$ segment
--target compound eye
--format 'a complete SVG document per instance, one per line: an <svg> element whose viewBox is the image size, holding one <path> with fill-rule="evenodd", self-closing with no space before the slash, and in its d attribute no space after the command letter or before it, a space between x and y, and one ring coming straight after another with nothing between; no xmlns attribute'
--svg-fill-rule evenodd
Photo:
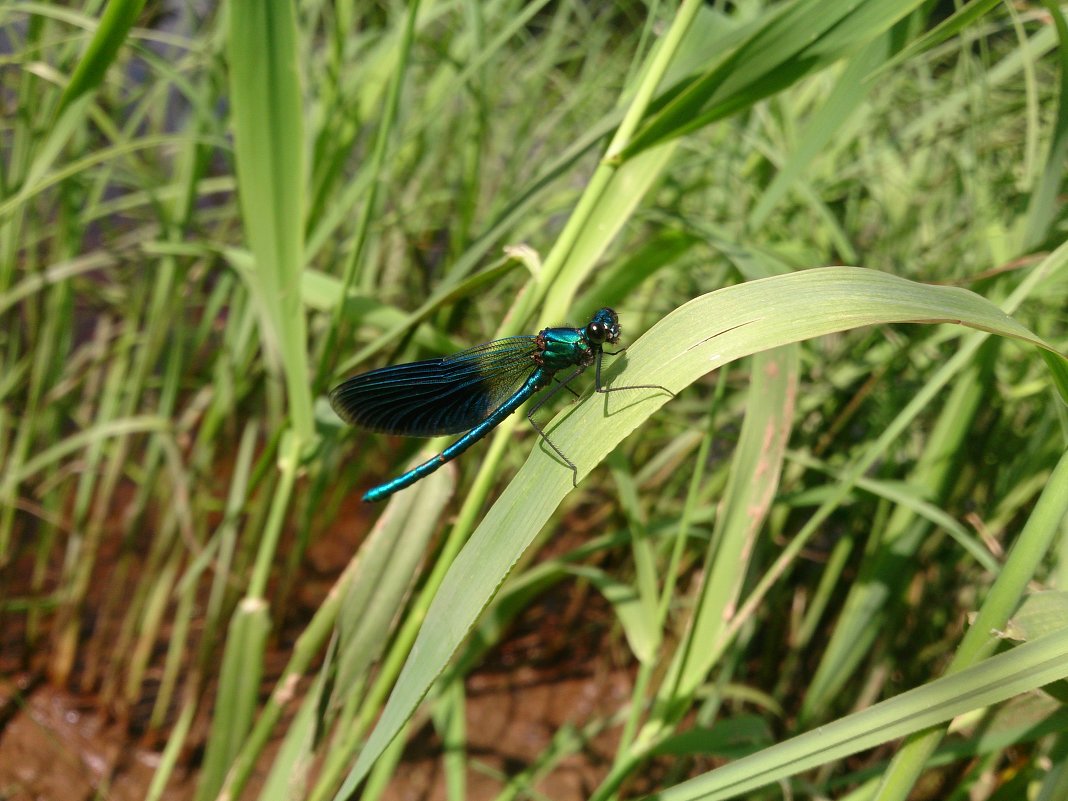
<svg viewBox="0 0 1068 801"><path fill-rule="evenodd" d="M593 344L603 344L606 338L606 331L603 325L597 322L590 322L586 328L586 336Z"/></svg>

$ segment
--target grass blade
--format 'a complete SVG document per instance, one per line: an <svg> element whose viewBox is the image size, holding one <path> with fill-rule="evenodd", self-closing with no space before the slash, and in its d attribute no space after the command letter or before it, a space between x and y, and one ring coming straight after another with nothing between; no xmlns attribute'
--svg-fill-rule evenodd
<svg viewBox="0 0 1068 801"><path fill-rule="evenodd" d="M289 0L263 3L252 0L239 0L228 7L230 23L228 41L234 144L239 196L248 242L255 259L255 270L244 275L260 313L261 332L267 352L280 359L287 387L291 421L303 444L315 439L311 397L308 384L307 351L304 312L299 291L303 257L305 151L295 9Z"/></svg>
<svg viewBox="0 0 1068 801"><path fill-rule="evenodd" d="M699 297L667 316L627 351L627 380L632 383L661 384L678 391L697 378L741 356L855 326L907 322L955 322L1049 347L990 302L961 289L922 285L871 270L843 267L818 269L754 281ZM542 449L537 447L458 556L432 605L383 714L337 798L349 796L412 713L486 606L505 576L571 487L570 476ZM653 394L617 407L605 396L579 405L549 429L578 465L581 478L667 399ZM610 384L619 371L613 370L607 379Z"/></svg>

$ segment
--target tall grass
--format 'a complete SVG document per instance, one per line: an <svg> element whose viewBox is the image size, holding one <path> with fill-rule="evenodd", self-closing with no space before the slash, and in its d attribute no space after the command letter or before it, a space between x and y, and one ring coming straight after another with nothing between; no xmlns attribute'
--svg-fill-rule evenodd
<svg viewBox="0 0 1068 801"><path fill-rule="evenodd" d="M375 798L397 784L409 737L438 744L447 796L466 798L474 773L500 769L473 750L465 683L520 622L556 593L602 595L611 623L592 611L581 629L625 654L630 696L610 713L570 721L498 782L500 798L529 797L600 737L612 742L607 765L586 759L592 798L1063 798L1068 781L1060 682L1068 675L1064 549L1068 454L1068 273L1062 186L1068 132L1068 29L1060 5L861 0L713 3L255 3L239 0L208 12L126 1L75 9L18 2L0 8L3 41L0 227L0 614L17 662L76 689L163 746L149 798L191 770L199 798ZM585 396L553 421L553 435L580 469L580 487L515 415L474 452L378 507L355 508L359 492L435 449L343 429L324 401L326 388L350 372L586 317L603 304L620 311L627 350L606 372L608 382L667 385L679 395ZM355 530L360 544L313 611L299 601L315 545Z"/></svg>

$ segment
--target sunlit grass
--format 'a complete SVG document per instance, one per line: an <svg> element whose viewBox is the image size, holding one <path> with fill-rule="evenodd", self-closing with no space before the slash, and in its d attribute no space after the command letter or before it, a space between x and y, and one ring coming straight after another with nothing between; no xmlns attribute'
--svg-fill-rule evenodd
<svg viewBox="0 0 1068 801"><path fill-rule="evenodd" d="M498 784L501 798L527 797L607 731L613 744L607 765L587 760L593 797L778 798L786 781L794 798L1062 798L1067 774L1061 703L1035 688L1066 673L1060 595L1042 595L1042 613L1011 617L1025 595L1063 588L1068 420L1064 398L1068 277L1062 183L1068 122L1062 84L1068 32L1058 6L972 2L959 11L901 0L606 5L585 3L227 4L207 16L119 0L84 12L16 2L2 8L4 114L0 122L0 609L18 664L78 690L163 746L150 798L187 770L203 799L241 793L259 770L263 797L331 799L344 782L373 799L392 783L408 737L432 727L450 797L465 798L472 773L502 770L467 747L465 680L554 587L601 594L613 624L590 617L583 626L626 657L631 695L610 714L572 721ZM323 393L342 374L584 318L603 304L619 310L629 351L606 375L671 386L681 394L626 403L585 398L555 421L555 437L581 468L579 490L517 415L458 462L381 506L357 508L352 499L414 458L422 445L342 429ZM312 548L343 533L360 544L313 613L302 602ZM938 771L938 794L915 788L924 771ZM1009 648L990 633L1007 629L1030 647ZM1026 699L1035 725L1011 727ZM880 273L814 272L841 263ZM821 726L846 745L821 746Z"/></svg>

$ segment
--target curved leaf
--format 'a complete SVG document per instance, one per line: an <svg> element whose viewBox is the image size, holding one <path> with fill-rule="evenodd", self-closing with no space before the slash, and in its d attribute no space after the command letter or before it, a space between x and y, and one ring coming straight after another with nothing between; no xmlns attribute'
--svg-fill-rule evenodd
<svg viewBox="0 0 1068 801"><path fill-rule="evenodd" d="M1045 343L990 302L965 289L921 284L876 271L850 267L829 267L771 277L719 290L695 299L672 312L627 350L624 360L607 372L606 383L661 384L677 392L703 375L741 357L773 347L861 326L894 323L956 323L1025 341L1049 349ZM571 475L545 447L536 447L518 474L496 502L456 560L430 610L392 694L359 759L336 797L347 798L412 713L474 624L506 576L571 487ZM640 391L584 398L550 427L554 441L563 447L583 477L643 421L671 398L663 393Z"/></svg>

